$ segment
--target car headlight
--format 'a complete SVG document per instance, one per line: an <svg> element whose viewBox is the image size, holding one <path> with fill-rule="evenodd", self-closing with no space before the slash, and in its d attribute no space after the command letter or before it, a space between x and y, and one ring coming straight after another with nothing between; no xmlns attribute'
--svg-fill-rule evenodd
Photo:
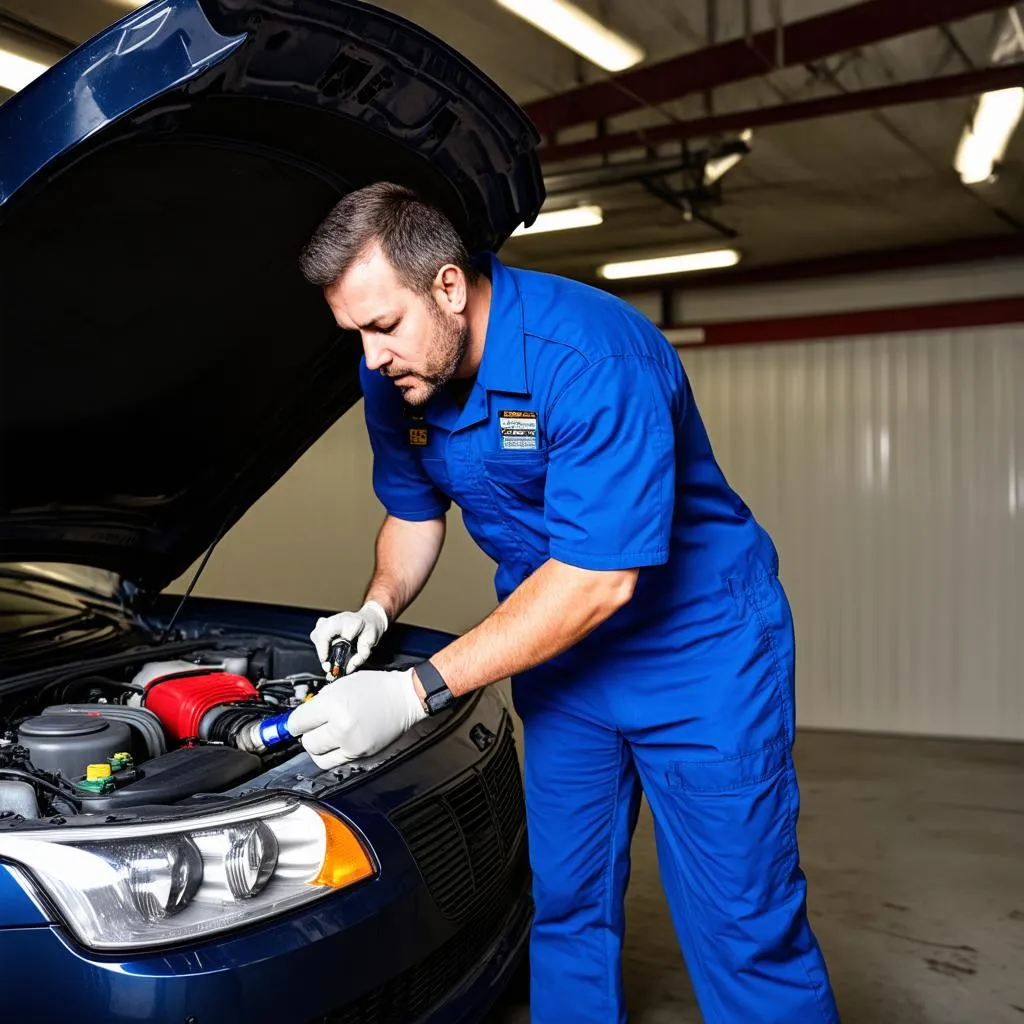
<svg viewBox="0 0 1024 1024"><path fill-rule="evenodd" d="M276 797L216 812L201 813L177 821L31 830L0 836L0 857L24 867L80 942L99 951L171 944L237 928L299 906L374 875L376 869L366 846L347 824L329 812L291 797Z"/></svg>

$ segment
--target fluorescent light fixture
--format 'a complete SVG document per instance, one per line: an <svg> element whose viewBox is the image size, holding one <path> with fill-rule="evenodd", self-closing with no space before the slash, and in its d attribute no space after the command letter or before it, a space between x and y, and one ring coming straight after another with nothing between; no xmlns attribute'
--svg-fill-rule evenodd
<svg viewBox="0 0 1024 1024"><path fill-rule="evenodd" d="M47 69L48 65L19 55L5 49L0 49L0 87L15 92L23 88Z"/></svg>
<svg viewBox="0 0 1024 1024"><path fill-rule="evenodd" d="M752 130L746 129L736 139L719 148L716 155L707 160L704 171L704 184L708 186L713 184L740 163L742 159L750 154L753 135Z"/></svg>
<svg viewBox="0 0 1024 1024"><path fill-rule="evenodd" d="M994 166L1003 156L1024 111L1024 88L1019 87L985 93L980 98L972 126L964 131L956 156L954 165L964 184L977 184L988 180L992 175Z"/></svg>
<svg viewBox="0 0 1024 1024"><path fill-rule="evenodd" d="M638 63L644 58L644 51L634 43L610 29L567 0L496 0L500 5L528 22L593 63L610 72L621 71Z"/></svg>
<svg viewBox="0 0 1024 1024"><path fill-rule="evenodd" d="M726 268L738 264L741 258L740 253L732 248L664 257L606 264L599 268L599 274L606 279L615 280Z"/></svg>
<svg viewBox="0 0 1024 1024"><path fill-rule="evenodd" d="M603 212L601 206L590 205L560 210L540 213L533 224L528 228L521 225L513 232L513 237L580 228L600 225L603 221Z"/></svg>
<svg viewBox="0 0 1024 1024"><path fill-rule="evenodd" d="M722 177L742 160L745 154L739 153L732 153L722 157L709 160L705 166L704 180L706 185L711 185Z"/></svg>

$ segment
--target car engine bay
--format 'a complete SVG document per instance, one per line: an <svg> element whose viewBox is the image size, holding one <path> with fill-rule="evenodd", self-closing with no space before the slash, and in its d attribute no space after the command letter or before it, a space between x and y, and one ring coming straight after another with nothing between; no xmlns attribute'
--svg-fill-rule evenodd
<svg viewBox="0 0 1024 1024"><path fill-rule="evenodd" d="M202 793L217 793L242 782L295 755L300 744L289 737L270 747L261 742L258 725L288 713L326 684L325 675L305 670L312 664L319 668L309 644L264 639L227 648L207 645L162 658L145 652L97 672L88 669L55 671L52 677L0 696L0 821L105 812L131 807L174 804Z"/></svg>

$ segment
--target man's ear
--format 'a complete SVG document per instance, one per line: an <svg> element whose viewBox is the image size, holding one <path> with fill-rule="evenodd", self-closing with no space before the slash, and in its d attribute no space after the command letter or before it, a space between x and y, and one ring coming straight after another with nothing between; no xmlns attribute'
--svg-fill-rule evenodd
<svg viewBox="0 0 1024 1024"><path fill-rule="evenodd" d="M440 269L435 279L433 291L435 298L441 308L449 313L460 314L464 312L468 301L468 282L464 273L458 266L447 264Z"/></svg>

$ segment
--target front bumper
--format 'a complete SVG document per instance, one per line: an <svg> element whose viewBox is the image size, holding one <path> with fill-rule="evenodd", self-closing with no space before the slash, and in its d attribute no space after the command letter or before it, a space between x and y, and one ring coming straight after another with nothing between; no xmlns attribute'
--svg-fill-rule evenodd
<svg viewBox="0 0 1024 1024"><path fill-rule="evenodd" d="M476 1021L497 997L525 947L531 915L521 786L508 713L500 699L487 691L453 730L414 755L322 799L348 816L371 842L381 865L379 877L276 920L190 946L123 959L101 956L75 946L59 923L0 928L0 959L5 965L4 1019L13 1023L75 1019L78 1024L143 1022L165 1024L217 1024L221 1021L369 1024L403 1021ZM8 920L0 904L0 922Z"/></svg>

